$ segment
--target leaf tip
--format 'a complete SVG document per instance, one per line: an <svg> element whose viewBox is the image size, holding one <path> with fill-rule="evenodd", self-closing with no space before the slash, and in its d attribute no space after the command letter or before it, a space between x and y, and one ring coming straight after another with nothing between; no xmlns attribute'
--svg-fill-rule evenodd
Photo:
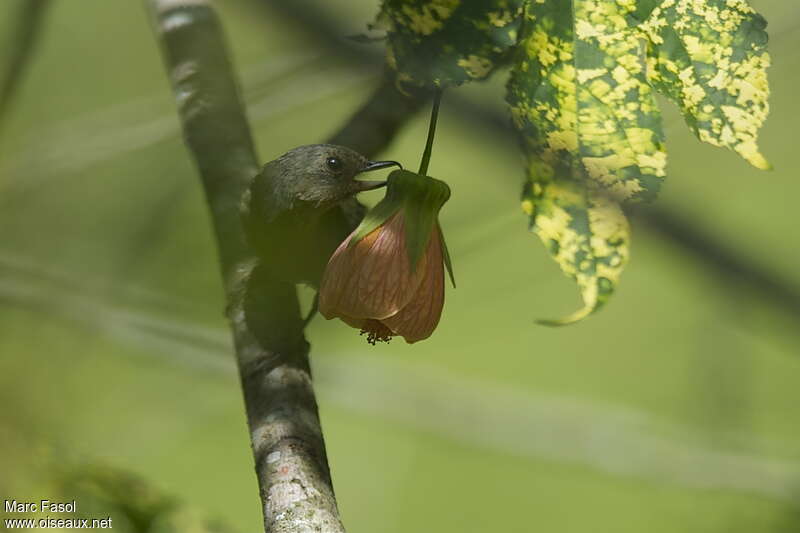
<svg viewBox="0 0 800 533"><path fill-rule="evenodd" d="M551 327L560 327L570 325L581 321L597 310L597 306L591 306L587 305L572 314L560 319L536 319L534 323L541 325Z"/></svg>
<svg viewBox="0 0 800 533"><path fill-rule="evenodd" d="M758 151L754 151L750 153L743 154L744 158L752 165L756 168L762 170L769 171L774 169L773 165Z"/></svg>

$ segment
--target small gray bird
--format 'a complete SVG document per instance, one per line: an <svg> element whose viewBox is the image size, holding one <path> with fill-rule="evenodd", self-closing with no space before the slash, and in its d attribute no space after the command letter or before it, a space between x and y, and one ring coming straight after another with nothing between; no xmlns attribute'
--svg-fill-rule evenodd
<svg viewBox="0 0 800 533"><path fill-rule="evenodd" d="M243 223L247 238L259 257L263 275L275 280L294 283L305 283L317 288L328 259L336 248L356 226L363 215L363 208L355 200L344 202L360 192L376 189L385 185L386 181L362 181L355 178L362 173L401 165L395 161L371 161L348 147L326 144L299 146L265 165L259 174L254 177L242 200L241 210Z"/></svg>

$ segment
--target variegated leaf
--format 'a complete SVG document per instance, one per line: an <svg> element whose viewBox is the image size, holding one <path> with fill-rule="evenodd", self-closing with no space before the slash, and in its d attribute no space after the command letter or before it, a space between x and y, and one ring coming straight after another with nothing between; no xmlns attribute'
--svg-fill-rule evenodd
<svg viewBox="0 0 800 533"><path fill-rule="evenodd" d="M533 0L525 15L525 25L517 60L510 80L508 98L516 124L522 133L530 153L542 161L545 172L585 179L619 201L649 200L655 197L665 174L666 158L660 112L646 77L642 40L627 20L633 4L602 0L574 0L570 2L546 2Z"/></svg>
<svg viewBox="0 0 800 533"><path fill-rule="evenodd" d="M679 105L688 124L700 140L718 146L731 148L757 168L768 169L770 163L760 154L757 144L758 131L767 117L769 89L766 70L771 61L766 49L767 42L766 21L743 0L641 0L635 16L643 20L640 28L649 40L648 54L649 78L654 87Z"/></svg>
<svg viewBox="0 0 800 533"><path fill-rule="evenodd" d="M659 111L646 77L643 50L634 25L628 25L631 4L597 0L574 0L570 2L548 2L533 0L526 10L518 54L509 83L507 96L515 124L521 134L529 163L528 172L529 183L523 205L531 217L531 227L539 235L563 271L577 281L585 304L584 308L566 319L547 322L553 324L574 322L596 310L613 292L628 256L629 226L619 204L623 202L650 199L655 196L665 173L666 158Z"/></svg>
<svg viewBox="0 0 800 533"><path fill-rule="evenodd" d="M575 322L584 318L601 307L612 294L629 254L630 230L628 222L619 205L605 194L586 188L584 183L571 180L558 180L544 183L532 182L527 185L523 194L523 208L530 216L531 228L540 238L564 273L576 281L581 291L585 306L571 315L558 320L541 320L540 324L563 325Z"/></svg>
<svg viewBox="0 0 800 533"><path fill-rule="evenodd" d="M421 85L452 86L469 81L483 79L490 75L503 60L516 41L520 13L523 0L384 0L378 24L387 29L387 62L398 74L398 81Z"/></svg>

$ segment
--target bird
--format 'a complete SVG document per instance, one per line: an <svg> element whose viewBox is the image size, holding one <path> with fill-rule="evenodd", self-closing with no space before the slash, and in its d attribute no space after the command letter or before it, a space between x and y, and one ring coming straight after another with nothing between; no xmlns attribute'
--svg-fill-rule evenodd
<svg viewBox="0 0 800 533"><path fill-rule="evenodd" d="M312 144L296 147L264 165L260 172L253 177L242 198L240 209L246 239L258 258L262 275L284 283L305 284L317 289L328 260L336 248L359 223L364 213L364 207L353 199L357 193L378 189L386 185L386 181L369 181L356 179L360 174L396 166L403 168L396 160L372 161L351 148L330 144Z"/></svg>

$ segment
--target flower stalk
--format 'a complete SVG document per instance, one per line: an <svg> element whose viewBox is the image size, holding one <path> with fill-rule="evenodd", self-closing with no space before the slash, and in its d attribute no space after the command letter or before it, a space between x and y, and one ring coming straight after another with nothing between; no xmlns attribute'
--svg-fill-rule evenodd
<svg viewBox="0 0 800 533"><path fill-rule="evenodd" d="M433 145L441 100L443 92L442 87L437 87L434 94L433 103L426 144L421 162L420 168L418 173L423 176L427 175L430 160L432 152Z"/></svg>

